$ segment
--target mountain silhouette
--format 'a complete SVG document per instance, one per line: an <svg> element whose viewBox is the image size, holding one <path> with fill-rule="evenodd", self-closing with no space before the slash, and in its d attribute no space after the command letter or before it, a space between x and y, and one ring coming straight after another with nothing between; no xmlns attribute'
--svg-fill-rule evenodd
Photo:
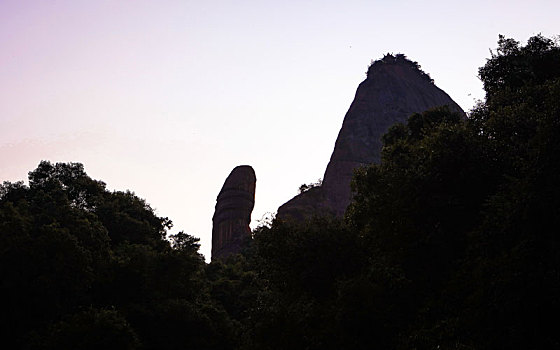
<svg viewBox="0 0 560 350"><path fill-rule="evenodd" d="M382 143L382 137L393 124L406 121L408 117L414 113L420 113L439 106L448 106L452 111L465 112L444 91L438 88L428 74L422 71L417 63L409 60L402 54L393 55L387 54L381 59L372 63L368 69L366 79L359 85L354 99L345 117L331 157L326 169L321 186L314 187L296 196L278 209L277 218L285 220L290 219L299 221L314 215L321 216L329 215L342 216L352 198L350 185L354 170L361 166L380 162Z"/></svg>

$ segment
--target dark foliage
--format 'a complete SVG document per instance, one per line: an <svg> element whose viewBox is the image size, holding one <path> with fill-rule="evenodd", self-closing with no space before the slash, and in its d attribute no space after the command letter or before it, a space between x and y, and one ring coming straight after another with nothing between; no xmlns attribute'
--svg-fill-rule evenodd
<svg viewBox="0 0 560 350"><path fill-rule="evenodd" d="M41 162L29 175L29 187L19 183L4 183L0 188L0 285L2 309L0 323L4 344L11 348L112 348L173 349L187 346L200 349L225 349L232 343L229 316L212 302L204 273L204 260L198 252L198 240L182 232L170 237L172 244L164 238L172 223L168 218L158 217L147 203L130 192L108 192L104 183L88 178L81 164Z"/></svg>

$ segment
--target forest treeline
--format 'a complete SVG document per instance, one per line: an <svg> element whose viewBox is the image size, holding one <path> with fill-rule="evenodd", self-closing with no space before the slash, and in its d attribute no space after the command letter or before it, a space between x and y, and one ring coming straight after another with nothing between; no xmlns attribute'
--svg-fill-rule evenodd
<svg viewBox="0 0 560 350"><path fill-rule="evenodd" d="M315 218L301 225L276 220L255 230L243 253L208 265L198 251L198 239L182 232L166 237L172 223L131 192L108 191L103 182L89 178L81 164L41 162L29 175L29 184L5 182L0 188L0 326L3 348L18 349L539 349L560 348L560 333L555 320L560 311L560 49L555 41L537 34L525 44L500 36L497 49L478 72L487 95L465 118L442 107L411 116L407 123L394 125L383 138L382 163L359 169L353 181L354 200L343 219Z"/></svg>

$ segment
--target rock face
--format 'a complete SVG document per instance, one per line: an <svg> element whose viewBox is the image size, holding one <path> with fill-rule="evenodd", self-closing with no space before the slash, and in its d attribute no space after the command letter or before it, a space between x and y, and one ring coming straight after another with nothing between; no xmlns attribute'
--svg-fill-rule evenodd
<svg viewBox="0 0 560 350"><path fill-rule="evenodd" d="M254 206L256 179L255 172L251 166L244 165L234 168L226 180L218 196L213 219L212 242L212 259L219 259L239 252L243 242L251 233L249 225L251 220L251 214Z"/></svg>
<svg viewBox="0 0 560 350"><path fill-rule="evenodd" d="M345 117L330 160L324 175L322 186L311 189L293 198L278 209L277 217L284 220L289 219L302 220L313 215L331 215L342 216L352 197L350 185L354 169L363 165L380 162L382 143L382 135L388 131L389 127L398 122L405 122L409 116L435 107L447 105L451 110L464 114L461 108L443 91L433 84L433 80L421 70L417 63L408 60L403 54L395 55L387 55L382 59L375 62L369 67L366 79L359 85L354 99Z"/></svg>

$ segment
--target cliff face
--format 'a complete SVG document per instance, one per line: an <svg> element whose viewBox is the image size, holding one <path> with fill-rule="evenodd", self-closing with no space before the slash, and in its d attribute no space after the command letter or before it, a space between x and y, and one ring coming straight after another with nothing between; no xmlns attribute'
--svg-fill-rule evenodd
<svg viewBox="0 0 560 350"><path fill-rule="evenodd" d="M223 258L229 255L239 253L243 242L251 233L250 226L251 214L254 206L255 196L256 177L253 168L245 165L234 168L226 180L218 196L213 218L212 241L212 259Z"/></svg>
<svg viewBox="0 0 560 350"><path fill-rule="evenodd" d="M295 197L280 207L276 216L280 219L291 219L300 220L313 215L331 215L342 216L351 199L350 184L354 169L360 166L379 162L382 144L381 137L394 123L406 121L409 116L436 107L446 105L452 110L464 113L460 107L443 91L436 86L427 74L421 71L417 64L408 60L402 55L387 55L382 59L373 63L368 69L367 78L359 85L354 99L345 117L330 160L324 175L322 187L314 188Z"/></svg>

